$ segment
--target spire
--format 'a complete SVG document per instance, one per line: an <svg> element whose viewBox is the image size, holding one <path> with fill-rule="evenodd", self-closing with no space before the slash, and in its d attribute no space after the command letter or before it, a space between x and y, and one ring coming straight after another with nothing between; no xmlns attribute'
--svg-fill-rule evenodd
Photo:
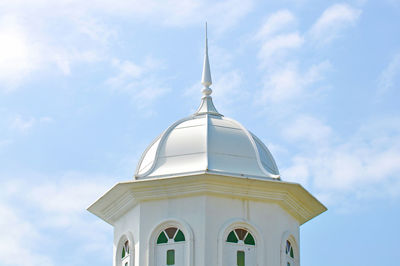
<svg viewBox="0 0 400 266"><path fill-rule="evenodd" d="M202 91L204 95L209 95L213 92L212 91L209 87L212 83L209 60L208 53L208 47L207 28L207 23L206 21L205 28L205 51L203 67L202 79L201 82L204 87L204 88Z"/></svg>
<svg viewBox="0 0 400 266"><path fill-rule="evenodd" d="M212 91L209 87L212 83L210 68L208 53L208 48L207 27L207 23L206 23L205 46L205 51L203 67L202 78L201 82L204 87L202 90L203 95L201 103L198 109L194 115L200 115L207 114L219 116L222 116L216 109L213 103L211 95Z"/></svg>

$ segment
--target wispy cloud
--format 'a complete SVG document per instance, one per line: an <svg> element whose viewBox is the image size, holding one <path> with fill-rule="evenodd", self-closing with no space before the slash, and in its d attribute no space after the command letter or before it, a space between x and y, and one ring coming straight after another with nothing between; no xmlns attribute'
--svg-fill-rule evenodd
<svg viewBox="0 0 400 266"><path fill-rule="evenodd" d="M390 62L381 73L378 83L378 89L377 94L381 95L387 92L391 89L392 89L395 84L395 80L398 75L399 77L400 71L400 53L398 53L393 56L391 61Z"/></svg>
<svg viewBox="0 0 400 266"><path fill-rule="evenodd" d="M25 133L32 129L35 125L47 123L50 123L54 121L53 118L49 117L44 117L36 118L32 116L23 116L19 114L17 114L10 118L9 127L12 130L19 131L17 132Z"/></svg>
<svg viewBox="0 0 400 266"><path fill-rule="evenodd" d="M15 207L4 202L0 199L0 223L0 232L1 236L0 247L0 263L3 265L24 265L35 266L42 265L47 266L54 265L50 256L39 254L35 252L35 245L43 239L33 224L16 211Z"/></svg>
<svg viewBox="0 0 400 266"><path fill-rule="evenodd" d="M18 115L12 120L10 125L11 129L17 130L21 132L25 132L29 130L33 127L36 122L36 120L34 117L24 118L20 115Z"/></svg>
<svg viewBox="0 0 400 266"><path fill-rule="evenodd" d="M258 56L262 61L262 65L270 65L275 64L277 60L287 52L292 49L299 48L303 44L304 40L302 36L297 32L294 32L286 34L281 34L273 37L267 40L263 43Z"/></svg>
<svg viewBox="0 0 400 266"><path fill-rule="evenodd" d="M326 8L310 29L303 32L297 30L297 18L293 13L287 10L280 10L271 14L260 27L256 35L255 40L259 42L260 48L258 54L260 68L265 71L263 88L257 92L256 102L263 105L272 104L278 107L286 103L285 109L291 109L291 106L301 104L311 96L319 91L323 85L317 86L318 82L322 81L325 77L326 73L333 67L328 59L321 59L314 55L314 51L309 50L317 43L326 43L331 41L340 35L343 29L355 23L361 14L361 11L346 4L336 4ZM311 63L299 65L299 54L309 54Z"/></svg>
<svg viewBox="0 0 400 266"><path fill-rule="evenodd" d="M68 246L70 241L74 241L74 248L69 248L69 256L73 257L72 261L79 261L79 256L91 254L94 259L98 258L98 254L108 254L106 249L109 245L107 226L88 214L85 209L105 191L112 185L109 177L73 172L69 172L61 175L57 178L34 174L35 179L31 181L19 178L12 178L0 181L1 192L0 201L0 216L7 219L0 219L0 232L2 236L0 244L0 265L23 265L36 266L43 265L48 266L61 264L53 260L54 256L60 252L56 250ZM57 231L57 238L50 237ZM24 188L29 187L29 192Z"/></svg>
<svg viewBox="0 0 400 266"><path fill-rule="evenodd" d="M305 106L313 102L328 85L323 83L328 73L334 67L328 59L318 58L311 49L320 49L314 45L326 44L339 37L345 29L355 24L363 12L346 4L336 4L327 8L310 28L302 32L296 29L297 20L292 12L285 10L271 14L257 32L255 39L260 46L259 55L259 63L264 74L263 86L256 95L255 103L265 107L267 112L275 112L279 110L279 120L273 122L281 129L283 144L281 150L294 151L289 163L281 169L283 180L301 182L329 204L339 205L337 198L363 200L379 197L396 197L400 195L400 130L398 119L390 119L383 124L373 120L367 125L360 126L358 130L346 138L340 135L338 130L325 123L323 117L319 118L298 111L297 105ZM380 83L381 90L388 90L394 86L394 80L400 69L400 58L397 54L381 74ZM310 59L300 65L298 53L311 55ZM271 25L276 25L273 30Z"/></svg>
<svg viewBox="0 0 400 266"><path fill-rule="evenodd" d="M331 65L328 61L324 61L311 66L305 70L301 70L296 62L290 62L285 66L269 72L266 76L263 89L259 93L257 100L260 103L272 103L276 104L293 101L299 102L302 99L306 99L315 92L311 90L311 86L322 79L326 71L330 69Z"/></svg>
<svg viewBox="0 0 400 266"><path fill-rule="evenodd" d="M62 0L58 1L42 0L24 1L20 0L12 1L5 0L1 4L2 15L0 22L0 90L10 92L21 86L26 81L37 71L52 71L57 70L66 75L71 75L73 66L88 63L102 61L106 62L114 57L110 42L116 43L119 37L116 28L105 22L108 18L115 19L127 18L137 23L144 23L153 25L179 28L203 24L207 19L219 35L237 23L250 12L253 6L253 1L225 0L216 2L189 0L182 1L174 0L161 1L153 0L115 1L97 0L88 2L75 0ZM161 91L150 88L153 94L156 95ZM146 99L150 94L141 96Z"/></svg>
<svg viewBox="0 0 400 266"><path fill-rule="evenodd" d="M162 84L162 78L156 76L156 70L163 67L161 63L153 58L149 57L140 65L128 60L122 61L118 59L112 59L112 65L117 73L106 80L106 84L116 91L119 92L127 93L131 95L136 104L139 108L143 108L153 104L158 99L167 93L171 89Z"/></svg>
<svg viewBox="0 0 400 266"><path fill-rule="evenodd" d="M293 157L291 165L281 171L284 179L302 182L324 197L328 204L332 204L334 199L330 196L341 197L353 197L359 200L364 200L372 198L391 197L396 197L400 195L400 130L398 119L390 119L383 122L373 122L360 128L357 132L345 139L339 137L332 128L315 118L309 117L305 119L300 117L294 124L290 124L283 128L283 135L291 140L296 139L298 143L307 143L302 146L302 151Z"/></svg>
<svg viewBox="0 0 400 266"><path fill-rule="evenodd" d="M287 10L281 10L274 13L267 18L265 22L261 27L256 34L256 39L263 40L267 39L272 35L276 33L286 29L290 29L295 23L296 22L296 18L293 13Z"/></svg>
<svg viewBox="0 0 400 266"><path fill-rule="evenodd" d="M362 12L361 10L352 7L346 4L334 4L326 9L311 28L309 32L311 39L319 44L324 44L328 43L336 38L338 38L344 29L350 26L353 26L359 18Z"/></svg>
<svg viewBox="0 0 400 266"><path fill-rule="evenodd" d="M303 144L305 140L306 145L312 144L316 144L320 145L325 143L324 142L332 137L332 129L314 117L307 115L302 114L296 117L294 121L291 121L289 125L283 128L282 132L284 137L289 141L298 143L300 140Z"/></svg>
<svg viewBox="0 0 400 266"><path fill-rule="evenodd" d="M281 61L292 51L302 46L304 42L303 36L295 29L296 23L296 18L293 13L287 10L280 10L267 17L267 18L255 35L254 39L260 43L260 49L258 53L258 57L260 60L261 67L269 67L273 68L277 63Z"/></svg>

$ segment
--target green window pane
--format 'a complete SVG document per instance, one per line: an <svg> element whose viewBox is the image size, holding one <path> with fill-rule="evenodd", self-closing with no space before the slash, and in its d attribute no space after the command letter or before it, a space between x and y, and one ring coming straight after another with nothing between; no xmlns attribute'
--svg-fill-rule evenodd
<svg viewBox="0 0 400 266"><path fill-rule="evenodd" d="M248 233L244 241L245 244L251 245L255 245L255 241L253 237L250 233Z"/></svg>
<svg viewBox="0 0 400 266"><path fill-rule="evenodd" d="M165 264L170 265L175 265L175 250L168 250L167 253L167 259L166 257L167 263Z"/></svg>
<svg viewBox="0 0 400 266"><path fill-rule="evenodd" d="M176 235L174 239L176 243L177 242L185 241L185 237L181 230L179 230Z"/></svg>
<svg viewBox="0 0 400 266"><path fill-rule="evenodd" d="M237 251L237 266L245 266L245 252L243 251Z"/></svg>
<svg viewBox="0 0 400 266"><path fill-rule="evenodd" d="M231 231L228 236L226 241L232 243L238 243L238 240L234 232L235 231Z"/></svg>
<svg viewBox="0 0 400 266"><path fill-rule="evenodd" d="M161 232L157 240L157 244L167 243L168 241L167 237L165 236L164 232Z"/></svg>
<svg viewBox="0 0 400 266"><path fill-rule="evenodd" d="M294 258L293 248L291 246L290 253L290 257L293 258Z"/></svg>
<svg viewBox="0 0 400 266"><path fill-rule="evenodd" d="M127 263L126 261L125 266L128 266L128 262Z"/></svg>
<svg viewBox="0 0 400 266"><path fill-rule="evenodd" d="M123 258L127 255L126 254L124 246L122 249L122 253L121 258Z"/></svg>
<svg viewBox="0 0 400 266"><path fill-rule="evenodd" d="M291 263L287 262L287 266L290 266L290 264Z"/></svg>

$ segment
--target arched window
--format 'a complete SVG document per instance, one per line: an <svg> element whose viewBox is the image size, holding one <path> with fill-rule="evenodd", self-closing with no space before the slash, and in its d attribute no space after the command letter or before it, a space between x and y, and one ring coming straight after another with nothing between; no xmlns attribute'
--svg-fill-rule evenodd
<svg viewBox="0 0 400 266"><path fill-rule="evenodd" d="M256 266L256 242L253 236L250 232L243 228L236 228L227 235L225 240L224 257L224 266L230 266L234 265L241 266Z"/></svg>
<svg viewBox="0 0 400 266"><path fill-rule="evenodd" d="M156 240L156 265L159 266L172 265L181 266L185 266L185 243L186 241L184 233L177 227L169 227L160 232Z"/></svg>
<svg viewBox="0 0 400 266"><path fill-rule="evenodd" d="M286 242L285 255L286 253L286 262L287 266L295 266L295 255L293 249L293 247L290 241L288 239Z"/></svg>
<svg viewBox="0 0 400 266"><path fill-rule="evenodd" d="M129 242L127 239L123 244L121 250L121 252L120 257L121 261L120 265L123 266L131 266L129 265L130 259L130 253Z"/></svg>

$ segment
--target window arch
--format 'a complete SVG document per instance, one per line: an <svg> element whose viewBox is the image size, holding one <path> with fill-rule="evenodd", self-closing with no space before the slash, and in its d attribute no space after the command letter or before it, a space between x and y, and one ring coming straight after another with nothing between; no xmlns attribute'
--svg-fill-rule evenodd
<svg viewBox="0 0 400 266"><path fill-rule="evenodd" d="M261 229L256 225L247 220L240 218L234 218L226 221L226 223L221 227L218 239L218 265L227 266L238 265L238 258L240 261L244 254L236 251L245 251L244 256L244 266L250 266L263 265L265 264L264 260L265 248L262 236L260 235ZM228 237L232 238L231 231L237 239L237 244L235 237L233 242L228 242ZM236 232L236 228L245 230ZM251 237L254 241L254 245L252 245ZM244 231L250 235L243 234Z"/></svg>
<svg viewBox="0 0 400 266"><path fill-rule="evenodd" d="M133 242L133 238L130 233L126 233L128 234L123 235L118 242L116 249L115 260L115 265L118 266L133 266L134 264L134 252L133 246L134 248Z"/></svg>
<svg viewBox="0 0 400 266"><path fill-rule="evenodd" d="M281 252L281 266L298 266L299 264L299 251L297 243L295 237L288 231L286 232L285 232L282 239Z"/></svg>
<svg viewBox="0 0 400 266"><path fill-rule="evenodd" d="M178 219L167 219L162 222L153 228L152 232L149 237L149 252L148 254L149 266L169 265L167 264L178 266L193 266L193 232L189 225L185 221ZM171 261L173 256L175 261ZM166 261L168 257L170 261Z"/></svg>
<svg viewBox="0 0 400 266"><path fill-rule="evenodd" d="M238 227L231 230L225 239L224 249L223 253L224 257L223 261L224 261L223 265L227 265L248 266L254 266L257 264L256 251L256 242L253 235L246 228Z"/></svg>
<svg viewBox="0 0 400 266"><path fill-rule="evenodd" d="M186 238L184 232L176 226L171 226L162 230L158 235L156 239L155 260L155 265L158 266L172 265L179 266L186 266L186 258L188 255L186 249Z"/></svg>

